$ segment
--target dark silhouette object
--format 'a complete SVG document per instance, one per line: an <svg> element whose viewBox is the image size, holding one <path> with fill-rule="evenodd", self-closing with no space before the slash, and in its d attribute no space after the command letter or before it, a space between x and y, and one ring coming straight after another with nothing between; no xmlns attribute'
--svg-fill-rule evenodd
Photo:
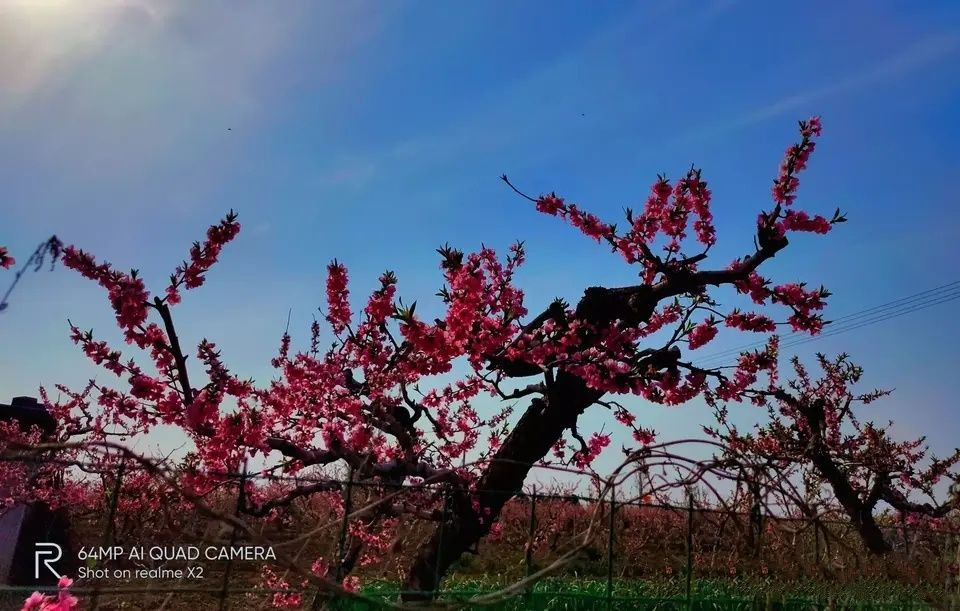
<svg viewBox="0 0 960 611"><path fill-rule="evenodd" d="M62 554L59 560L49 564L61 575L75 575L76 564L73 560L73 556L69 539L69 523L65 512L61 509L53 510L44 503L34 503L23 507L17 540L13 549L12 560L7 574L3 580L7 585L18 586L55 586L59 578L41 562L38 568L35 556L38 542L55 543L61 548ZM0 524L4 523L0 517Z"/></svg>
<svg viewBox="0 0 960 611"><path fill-rule="evenodd" d="M38 400L32 397L21 396L14 397L9 405L0 404L0 421L8 421L13 420L19 423L22 429L26 429L33 425L37 426L47 435L53 434L56 424L54 418Z"/></svg>
<svg viewBox="0 0 960 611"><path fill-rule="evenodd" d="M69 539L69 524L65 512L61 509L53 510L45 502L26 503L0 509L0 584L19 586L55 586L59 578L44 565L36 562L37 543L50 543L58 545L62 551L60 559L49 564L61 575L72 574L76 568ZM16 421L23 430L33 426L39 427L45 437L51 436L57 426L53 416L34 397L15 397L9 405L0 404L0 421ZM4 497L4 488L11 483L0 480L0 497Z"/></svg>
<svg viewBox="0 0 960 611"><path fill-rule="evenodd" d="M12 282L4 294L0 298L0 311L5 310L8 306L7 300L25 272L33 265L35 271L39 271L43 265L48 255L50 262L50 270L53 270L63 251L63 244L55 234L39 245L25 263L16 273Z"/></svg>

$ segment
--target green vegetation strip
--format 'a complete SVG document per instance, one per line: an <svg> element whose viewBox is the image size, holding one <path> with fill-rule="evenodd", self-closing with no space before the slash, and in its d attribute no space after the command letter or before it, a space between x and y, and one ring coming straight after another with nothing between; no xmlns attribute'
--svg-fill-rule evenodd
<svg viewBox="0 0 960 611"><path fill-rule="evenodd" d="M701 578L692 580L690 599L686 595L686 580L680 577L639 580L615 580L609 598L605 579L552 578L539 581L529 591L492 605L468 607L495 611L575 611L595 609L678 611L791 611L828 610L895 611L960 610L960 593L930 586L920 587L879 580L864 580L843 584L832 584L812 579L792 581L744 576L730 579ZM474 597L491 594L514 582L499 578L454 577L446 581L440 597L443 602L464 602ZM372 582L363 587L363 593L372 600L397 601L400 592L396 583ZM190 607L202 611L217 609L218 592L189 594ZM0 611L19 609L27 593L0 588ZM354 600L338 600L331 607L340 611L363 611L383 608ZM231 599L237 601L251 590L239 588L231 593ZM268 598L269 593L255 589L254 596ZM151 594L162 597L164 591L161 586ZM82 601L87 597L78 591ZM181 602L187 602L181 593Z"/></svg>
<svg viewBox="0 0 960 611"><path fill-rule="evenodd" d="M920 610L935 609L927 601L936 600L946 607L960 604L960 597L939 590L878 581L863 581L831 586L814 580L788 582L770 579L697 579L693 581L689 603L686 596L685 581L681 579L615 581L609 601L606 580L547 579L539 582L527 594L516 596L497 604L481 607L493 610L579 610L584 609L729 610L778 609L782 611L826 609L832 600L834 609L885 610ZM445 585L440 598L448 602L460 601L497 591L498 584L490 580L466 579L452 579ZM364 594L374 599L395 600L399 594L396 584L376 583L364 587ZM352 611L371 607L351 601L342 601L340 609Z"/></svg>

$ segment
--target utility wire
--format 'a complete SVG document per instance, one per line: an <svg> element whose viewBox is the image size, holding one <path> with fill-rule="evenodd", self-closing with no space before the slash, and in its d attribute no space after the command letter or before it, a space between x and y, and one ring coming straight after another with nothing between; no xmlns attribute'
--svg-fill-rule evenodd
<svg viewBox="0 0 960 611"><path fill-rule="evenodd" d="M936 287L885 303L848 314L833 320L823 328L825 332L813 337L801 332L793 332L785 336L785 341L781 343L781 348L799 345L888 320L960 298L960 279ZM746 350L759 348L766 344L766 339L738 347L724 350L706 356L699 362L704 363L727 359Z"/></svg>
<svg viewBox="0 0 960 611"><path fill-rule="evenodd" d="M826 328L829 332L838 327L837 323L848 325L866 317L875 315L893 309L897 309L914 302L916 306L923 305L917 301L923 302L949 295L960 289L960 280L958 280L899 299L849 314L833 320ZM735 354L747 349L763 346L767 340L762 340L739 347L723 350L704 357L708 359ZM792 336L799 337L808 337L804 332L792 332L788 337Z"/></svg>
<svg viewBox="0 0 960 611"><path fill-rule="evenodd" d="M781 343L780 347L785 348L836 335L919 311L960 298L960 291L935 295L934 298L897 309L876 313L872 316L861 317L847 320L844 324L834 326L832 324L825 327L825 332L815 336L810 336L800 332L795 332L786 336L786 341ZM761 348L766 342L762 341L738 349L716 354L704 359L704 362L717 362L734 356L746 350Z"/></svg>
<svg viewBox="0 0 960 611"><path fill-rule="evenodd" d="M903 304L899 307L891 309L890 308L854 318L849 317L838 325L835 320L823 328L825 332L814 337L801 332L794 332L786 336L786 343L781 345L785 347L794 343L805 343L819 338L837 334L844 331L851 330L900 316L953 300L960 297L960 287L952 291L934 294L921 301L908 304ZM765 340L750 346L764 346Z"/></svg>
<svg viewBox="0 0 960 611"><path fill-rule="evenodd" d="M890 313L884 316L875 318L852 325L815 336L806 337L786 344L782 347L789 347L803 344L823 338L828 337L895 318L922 310L958 299L960 299L960 291L950 296L899 312Z"/></svg>

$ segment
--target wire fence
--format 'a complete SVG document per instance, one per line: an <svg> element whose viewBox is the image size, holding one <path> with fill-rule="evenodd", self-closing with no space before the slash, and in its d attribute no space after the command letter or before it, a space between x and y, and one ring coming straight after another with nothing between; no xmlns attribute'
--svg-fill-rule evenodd
<svg viewBox="0 0 960 611"><path fill-rule="evenodd" d="M531 487L522 493L483 491L511 496L491 534L461 558L434 597L439 604L451 606L501 609L960 609L960 533L957 522L947 520L937 526L909 524L890 515L880 523L894 550L883 556L869 554L848 521L736 511L707 505L690 494L684 504L657 504L634 498L610 486L602 496L560 494ZM408 499L432 519L402 520L392 526L392 543L359 560L351 574L360 577L362 598L344 597L287 579L281 588L266 586L262 570L272 559L181 557L166 552L213 543L232 549L252 543L238 528L224 528L222 521L163 502L146 511L141 470L123 461L112 475L99 474L103 500L90 511L72 511L69 529L71 571L80 576L73 591L89 609L211 609L266 608L275 603L299 603L304 608L372 609L398 601L406 568L435 527L441 541L452 519L449 491L439 485L409 484L241 473L220 474L229 484L204 496L211 506L238 520L248 520L250 486L288 486L324 483L316 492L279 507L258 524L259 533L278 553L309 565L313 558L327 558L336 582L347 576L338 569L367 534L360 528L362 509L388 494L395 500ZM8 586L0 590L0 609L6 609L37 588ZM499 596L493 595L519 582L525 585ZM129 556L132 548L147 549L139 558ZM586 541L582 535L592 528L595 536ZM551 566L548 576L534 579Z"/></svg>

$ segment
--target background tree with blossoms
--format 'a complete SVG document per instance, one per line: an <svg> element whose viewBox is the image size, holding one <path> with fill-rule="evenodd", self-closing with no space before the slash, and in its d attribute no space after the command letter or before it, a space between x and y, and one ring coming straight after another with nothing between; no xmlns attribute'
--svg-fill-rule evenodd
<svg viewBox="0 0 960 611"><path fill-rule="evenodd" d="M868 550L875 553L886 553L892 547L877 523L876 515L882 502L909 519L941 518L960 507L960 499L951 485L946 501L938 501L936 487L942 480L955 485L960 479L955 467L960 461L960 448L947 458L932 457L924 464L929 452L923 438L907 441L896 441L889 431L892 421L885 426L864 420L858 413L865 413L869 408L857 409L890 394L888 390L857 394L852 387L861 379L863 371L844 354L832 360L819 353L816 358L824 376L815 380L797 358L791 359L796 376L784 387L752 391L755 402L768 406L769 421L749 432L743 432L729 422L726 408L718 409L719 428L704 427L708 435L721 442L725 449L724 458L732 462L757 461L766 465L777 481L806 468L812 472L805 483L817 490L825 487L860 534ZM813 515L815 510L806 503L798 490L792 499L806 514ZM924 502L917 501L918 496L927 498Z"/></svg>
<svg viewBox="0 0 960 611"><path fill-rule="evenodd" d="M799 172L804 170L822 129L818 117L799 123L801 140L788 148L772 187L773 206L757 215L755 245L746 255L712 269L704 265L717 239L711 206L712 194L699 169L692 169L674 181L658 176L642 211L626 210L626 225L611 224L554 194L526 197L504 175L503 180L542 213L558 217L612 251L637 271L638 283L621 287L587 287L575 306L558 299L531 319L514 277L526 256L519 242L503 258L487 247L469 254L448 246L439 249L444 314L429 322L399 298L397 275L387 270L361 312L350 309L348 270L335 260L328 267L325 318L335 341L324 349L319 321L311 327L310 348L294 353L287 332L272 363L278 378L262 386L232 374L214 342L204 337L192 351L177 333L173 313L186 292L201 287L223 248L237 236L241 226L232 211L193 247L159 294L150 293L136 269L126 274L73 245L64 251L63 263L104 288L126 342L140 357L128 356L71 322L71 336L89 358L115 376L115 385L96 381L77 393L61 387L62 400L43 399L60 419L59 441L80 440L89 447L140 437L160 425L176 426L190 437L194 446L179 470L181 489L193 499L241 483L237 476L251 460L265 460L264 473L309 476L311 481L270 488L245 484L241 513L249 519L266 519L298 499L324 496L339 485L327 467L342 466L366 491L369 510L350 522L349 544L341 557L310 558L314 573L342 587L356 588L350 573L396 543L401 522L413 520L433 525L433 534L417 544L405 577L408 598L430 598L452 565L491 531L507 501L520 491L534 465L563 463L584 471L610 443L610 434L589 430L581 417L588 409L608 409L632 434L638 450L655 443L656 435L642 416L607 396L636 395L653 404L679 405L701 395L710 405L748 400L758 402L777 385L777 342L774 336L763 349L742 353L732 371L697 366L696 351L711 342L722 327L748 333L771 333L778 324L772 311L723 310L717 290L726 285L761 306L774 306L793 330L819 334L828 290L801 282L775 282L760 274L760 268L788 246L791 233L826 233L846 219L837 211L829 218L795 208ZM453 382L437 384L436 375L467 371ZM398 499L396 486L419 484L415 492ZM497 399L498 408L480 411L481 397ZM518 419L510 418L514 404L526 402ZM79 461L83 446L71 445Z"/></svg>

